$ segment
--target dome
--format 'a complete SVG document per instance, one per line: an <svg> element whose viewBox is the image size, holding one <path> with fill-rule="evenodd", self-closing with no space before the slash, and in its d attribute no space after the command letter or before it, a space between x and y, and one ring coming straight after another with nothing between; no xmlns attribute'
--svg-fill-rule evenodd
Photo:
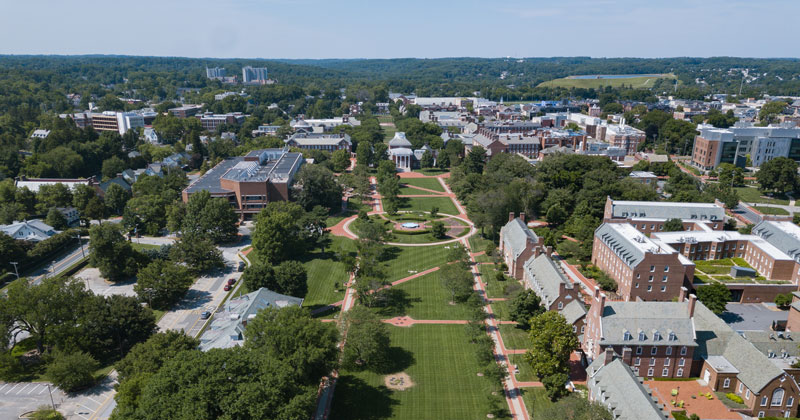
<svg viewBox="0 0 800 420"><path fill-rule="evenodd" d="M412 144L407 139L404 132L396 132L389 144L390 147L410 147Z"/></svg>

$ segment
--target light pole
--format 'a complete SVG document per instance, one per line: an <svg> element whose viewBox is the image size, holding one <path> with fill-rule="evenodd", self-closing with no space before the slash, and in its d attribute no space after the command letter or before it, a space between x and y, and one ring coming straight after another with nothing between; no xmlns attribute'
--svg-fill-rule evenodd
<svg viewBox="0 0 800 420"><path fill-rule="evenodd" d="M82 242L80 238L80 234L76 232L76 238L78 241L80 248L82 252L82 257L85 258L85 253Z"/></svg>
<svg viewBox="0 0 800 420"><path fill-rule="evenodd" d="M18 262L10 262L10 264L14 265L15 268L15 272L17 280L19 280L18 267Z"/></svg>
<svg viewBox="0 0 800 420"><path fill-rule="evenodd" d="M50 389L50 385L48 382L47 386L51 401L51 406L52 404L53 411L56 411L56 408L53 400L51 388Z"/></svg>

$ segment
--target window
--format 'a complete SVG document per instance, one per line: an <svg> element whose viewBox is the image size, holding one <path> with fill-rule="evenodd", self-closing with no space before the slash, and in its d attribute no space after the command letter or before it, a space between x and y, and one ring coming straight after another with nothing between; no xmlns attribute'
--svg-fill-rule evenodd
<svg viewBox="0 0 800 420"><path fill-rule="evenodd" d="M649 366L655 366L656 359L652 357L651 358L649 362Z"/></svg>
<svg viewBox="0 0 800 420"><path fill-rule="evenodd" d="M639 288L639 283L637 283L639 282L635 283L635 288Z"/></svg>
<svg viewBox="0 0 800 420"><path fill-rule="evenodd" d="M632 339L630 332L626 331L625 330L623 337L623 341L628 341Z"/></svg>
<svg viewBox="0 0 800 420"><path fill-rule="evenodd" d="M577 326L573 325L573 333L577 333Z"/></svg>
<svg viewBox="0 0 800 420"><path fill-rule="evenodd" d="M763 418L765 415L764 411L760 411L759 410L757 418L758 417L759 418Z"/></svg>
<svg viewBox="0 0 800 420"><path fill-rule="evenodd" d="M685 346L684 345L681 349L680 354L682 355L686 355L687 353L687 347Z"/></svg>
<svg viewBox="0 0 800 420"><path fill-rule="evenodd" d="M766 395L762 396L762 397L760 405L762 406L766 406L768 401L768 396Z"/></svg>
<svg viewBox="0 0 800 420"><path fill-rule="evenodd" d="M677 341L677 338L675 333L674 332L670 332L669 335L669 341ZM671 354L671 348L669 352L668 354Z"/></svg>
<svg viewBox="0 0 800 420"><path fill-rule="evenodd" d="M664 272L669 272L669 267L668 265L664 267Z"/></svg>
<svg viewBox="0 0 800 420"><path fill-rule="evenodd" d="M563 302L559 302L558 305L557 304L559 310L563 309Z"/></svg>
<svg viewBox="0 0 800 420"><path fill-rule="evenodd" d="M774 390L772 395L771 406L781 406L783 403L784 392L783 388L778 388Z"/></svg>
<svg viewBox="0 0 800 420"><path fill-rule="evenodd" d="M750 391L751 390L747 389L745 395L745 399L748 400L749 400L750 396Z"/></svg>
<svg viewBox="0 0 800 420"><path fill-rule="evenodd" d="M636 273L636 278L639 279L640 279L640 273Z"/></svg>
<svg viewBox="0 0 800 420"><path fill-rule="evenodd" d="M638 337L638 341L645 341L646 339L645 333L643 332L639 332Z"/></svg>
<svg viewBox="0 0 800 420"><path fill-rule="evenodd" d="M657 353L657 349L656 347L652 347L651 350L651 355L656 355Z"/></svg>
<svg viewBox="0 0 800 420"><path fill-rule="evenodd" d="M634 364L635 366L639 366L641 362L641 358L640 357L636 357L635 360Z"/></svg>
<svg viewBox="0 0 800 420"><path fill-rule="evenodd" d="M635 375L638 376L639 374L639 369L638 367L634 367L633 370Z"/></svg>
<svg viewBox="0 0 800 420"><path fill-rule="evenodd" d="M669 375L669 371L668 368L664 368L662 371L662 375L660 376L664 377L667 377Z"/></svg>
<svg viewBox="0 0 800 420"><path fill-rule="evenodd" d="M651 377L652 377L654 373L654 369L653 368L649 368L648 371L648 375L646 376Z"/></svg>
<svg viewBox="0 0 800 420"><path fill-rule="evenodd" d="M648 286L647 289L648 292L652 291L652 286Z"/></svg>
<svg viewBox="0 0 800 420"><path fill-rule="evenodd" d="M730 378L725 378L723 384L723 388L729 388L730 384Z"/></svg>
<svg viewBox="0 0 800 420"><path fill-rule="evenodd" d="M654 272L655 271L655 267L656 266L652 265L650 267L650 272Z"/></svg>
<svg viewBox="0 0 800 420"><path fill-rule="evenodd" d="M666 290L666 286L661 286L661 292L665 292Z"/></svg>
<svg viewBox="0 0 800 420"><path fill-rule="evenodd" d="M660 332L656 331L655 330L653 338L655 342L656 341L660 341L661 339L661 337Z"/></svg>
<svg viewBox="0 0 800 420"><path fill-rule="evenodd" d="M653 282L654 278L655 277L651 275L650 277L649 275L648 282Z"/></svg>
<svg viewBox="0 0 800 420"><path fill-rule="evenodd" d="M786 407L793 407L794 400L792 396L789 396L787 399Z"/></svg>
<svg viewBox="0 0 800 420"><path fill-rule="evenodd" d="M665 358L664 361L663 365L666 366L670 366L671 360L670 358Z"/></svg>
<svg viewBox="0 0 800 420"><path fill-rule="evenodd" d="M738 388L738 391L737 391L740 395L743 390L743 385L740 381Z"/></svg>
<svg viewBox="0 0 800 420"><path fill-rule="evenodd" d="M636 350L636 354L639 355L643 354L642 353L642 347L640 346L638 346Z"/></svg>
<svg viewBox="0 0 800 420"><path fill-rule="evenodd" d="M583 334L584 332L585 327L583 324L580 329L580 333Z"/></svg>
<svg viewBox="0 0 800 420"><path fill-rule="evenodd" d="M667 277L666 275L662 277L662 282L667 282L668 280L668 275Z"/></svg>

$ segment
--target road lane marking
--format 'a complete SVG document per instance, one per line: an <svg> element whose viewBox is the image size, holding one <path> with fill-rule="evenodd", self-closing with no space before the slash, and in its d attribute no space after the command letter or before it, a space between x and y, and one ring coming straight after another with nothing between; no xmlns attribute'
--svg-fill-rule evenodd
<svg viewBox="0 0 800 420"><path fill-rule="evenodd" d="M95 420L99 414L101 410L107 403L110 399L114 397L114 392L110 392L108 397L104 401L97 409L92 416L88 419L86 420Z"/></svg>

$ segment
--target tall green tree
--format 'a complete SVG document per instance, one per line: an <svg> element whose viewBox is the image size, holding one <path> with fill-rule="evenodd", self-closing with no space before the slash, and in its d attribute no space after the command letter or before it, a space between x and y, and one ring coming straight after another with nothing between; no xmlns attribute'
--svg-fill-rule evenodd
<svg viewBox="0 0 800 420"><path fill-rule="evenodd" d="M549 397L554 400L564 395L568 392L565 387L569 372L569 361L571 353L578 347L578 341L571 327L560 313L553 311L547 311L532 318L530 322L529 345L528 351L524 355L525 359L530 365L534 374L542 381Z"/></svg>
<svg viewBox="0 0 800 420"><path fill-rule="evenodd" d="M798 165L794 160L784 157L778 157L762 164L756 174L756 179L759 184L762 191L774 191L782 193L788 193L796 190L798 186L798 177L797 173Z"/></svg>
<svg viewBox="0 0 800 420"><path fill-rule="evenodd" d="M178 300L184 295L193 282L194 278L187 268L168 260L155 260L141 269L137 275L137 282L134 286L134 290L141 301L147 303L151 308L160 309L166 309Z"/></svg>
<svg viewBox="0 0 800 420"><path fill-rule="evenodd" d="M255 230L252 235L252 244L258 256L274 265L286 260L297 259L306 253L308 244L306 240L310 233L305 224L307 220L305 212L297 203L289 202L271 202L257 215Z"/></svg>
<svg viewBox="0 0 800 420"><path fill-rule="evenodd" d="M442 286L450 293L451 299L450 303L453 303L464 300L472 293L473 287L473 277L470 271L460 264L448 264L439 269L438 273Z"/></svg>
<svg viewBox="0 0 800 420"><path fill-rule="evenodd" d="M378 317L375 313L364 306L355 306L344 314L343 321L341 325L342 333L346 332L347 338L344 349L343 356L344 364L352 368L361 368L380 369L389 356L388 352L391 343L388 328Z"/></svg>
<svg viewBox="0 0 800 420"><path fill-rule="evenodd" d="M209 191L201 191L194 194L189 198L182 221L182 233L186 235L206 238L217 244L234 240L238 235L237 217L227 200L220 198L211 198Z"/></svg>
<svg viewBox="0 0 800 420"><path fill-rule="evenodd" d="M520 327L526 330L530 328L530 323L531 319L545 311L545 308L541 305L541 300L537 294L529 289L516 295L511 301L510 309L511 311L511 319L517 322Z"/></svg>
<svg viewBox="0 0 800 420"><path fill-rule="evenodd" d="M697 298L707 307L713 312L718 315L722 314L726 309L727 303L731 301L731 291L721 283L717 282L714 282L708 285L697 288Z"/></svg>
<svg viewBox="0 0 800 420"><path fill-rule="evenodd" d="M124 209L126 204L130 197L130 193L118 184L111 184L105 192L104 202L110 213L116 215L121 215Z"/></svg>
<svg viewBox="0 0 800 420"><path fill-rule="evenodd" d="M98 268L103 276L110 281L118 281L130 277L136 273L138 267L138 263L133 249L131 245L124 237L116 224L107 223L105 224L92 226L90 230L90 242L89 246L90 254L90 264Z"/></svg>
<svg viewBox="0 0 800 420"><path fill-rule="evenodd" d="M304 165L298 172L292 188L292 194L294 198L305 210L310 211L316 206L320 206L337 212L341 207L342 199L342 188L337 181L332 171L320 165Z"/></svg>

